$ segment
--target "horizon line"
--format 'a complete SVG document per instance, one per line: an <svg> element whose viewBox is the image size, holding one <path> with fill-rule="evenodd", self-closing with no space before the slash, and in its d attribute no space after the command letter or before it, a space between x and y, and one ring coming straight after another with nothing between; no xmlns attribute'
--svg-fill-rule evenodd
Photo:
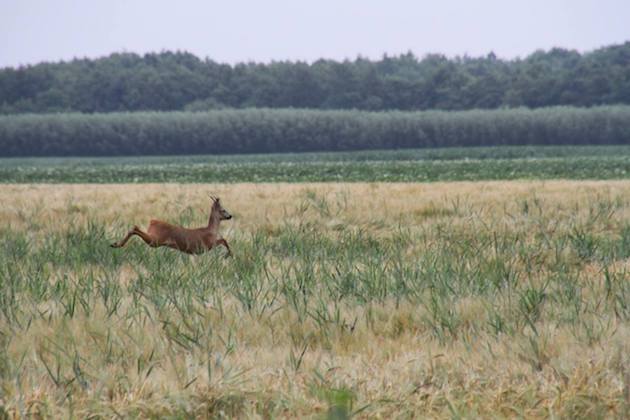
<svg viewBox="0 0 630 420"><path fill-rule="evenodd" d="M61 58L54 60L45 60L28 63L21 63L14 65L0 66L0 71L11 69L15 70L49 64L63 64L75 61L98 61L118 54L123 55L127 54L142 57L150 55L159 55L167 53L176 53L189 54L204 62L211 61L223 65L236 66L244 64L267 65L278 63L289 63L293 64L302 63L312 65L320 61L331 61L341 63L362 60L373 62L381 61L385 58L397 58L410 55L420 61L432 56L440 56L449 60L470 59L482 59L493 55L497 60L514 62L525 59L539 52L548 53L555 50L563 50L569 52L575 52L582 56L597 52L604 49L618 47L630 44L630 40L600 46L592 49L581 49L556 46L545 48L538 48L523 56L519 55L512 57L499 56L492 48L484 55L471 55L467 53L451 55L438 52L427 52L421 55L409 49L405 52L392 53L383 51L378 59L358 52L353 58L347 57L341 58L322 57L315 59L286 58L265 60L245 59L237 61L220 61L209 56L203 56L186 49L175 49L165 48L159 51L153 50L143 52L129 51L124 48L120 50L115 50L109 53L91 56L74 56L70 58Z"/></svg>

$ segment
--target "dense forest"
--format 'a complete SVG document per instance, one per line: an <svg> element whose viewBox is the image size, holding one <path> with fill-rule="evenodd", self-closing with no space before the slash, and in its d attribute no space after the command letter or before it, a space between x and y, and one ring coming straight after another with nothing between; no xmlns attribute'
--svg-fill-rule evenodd
<svg viewBox="0 0 630 420"><path fill-rule="evenodd" d="M630 105L583 108L559 107L532 110L523 108L498 110L387 112L347 111L250 109L244 110L219 110L203 112L151 112L86 114L76 113L38 115L34 114L0 116L0 156L98 156L131 155L220 154L391 149L438 147L507 145L626 144L630 143Z"/></svg>
<svg viewBox="0 0 630 420"><path fill-rule="evenodd" d="M482 58L461 57L449 59L441 55L428 55L420 59L410 53L393 57L387 55L376 61L362 58L343 61L320 60L312 63L290 62L223 64L184 52L167 52L146 54L118 53L99 59L76 59L69 62L49 63L0 70L0 114L66 112L95 113L100 112L149 111L203 111L225 108L290 108L382 110L447 110L490 109L506 107L591 106L607 104L630 104L630 42L581 54L573 50L557 49L536 52L522 59L502 60L491 54Z"/></svg>

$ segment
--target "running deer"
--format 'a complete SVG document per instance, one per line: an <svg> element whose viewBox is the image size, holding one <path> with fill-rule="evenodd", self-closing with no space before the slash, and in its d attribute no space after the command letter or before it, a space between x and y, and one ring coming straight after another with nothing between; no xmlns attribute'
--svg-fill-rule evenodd
<svg viewBox="0 0 630 420"><path fill-rule="evenodd" d="M144 232L135 226L131 229L123 239L118 242L111 244L111 247L118 248L123 247L133 235L137 235L147 244L152 247L158 247L165 246L190 254L200 254L209 250L218 245L224 245L228 251L226 257L231 255L231 251L226 240L219 235L219 226L221 221L231 219L232 215L225 210L222 206L219 198L209 196L213 201L209 218L208 226L194 229L190 229L174 225L158 220L151 220L147 232Z"/></svg>

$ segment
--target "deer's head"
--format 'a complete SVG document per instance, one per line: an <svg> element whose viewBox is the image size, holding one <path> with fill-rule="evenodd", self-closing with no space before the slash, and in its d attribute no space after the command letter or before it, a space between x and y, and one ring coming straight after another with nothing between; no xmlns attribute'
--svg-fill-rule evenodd
<svg viewBox="0 0 630 420"><path fill-rule="evenodd" d="M218 197L210 196L213 201L212 210L213 213L216 212L220 215L220 220L228 220L232 218L232 215L222 206L219 198Z"/></svg>

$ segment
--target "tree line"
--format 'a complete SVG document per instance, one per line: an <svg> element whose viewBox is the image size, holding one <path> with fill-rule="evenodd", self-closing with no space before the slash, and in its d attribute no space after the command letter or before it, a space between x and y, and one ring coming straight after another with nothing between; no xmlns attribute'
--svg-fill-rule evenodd
<svg viewBox="0 0 630 420"><path fill-rule="evenodd" d="M562 105L583 107L610 104L630 104L630 41L582 54L575 51L557 48L547 51L538 51L522 59L502 60L491 53L484 57L462 57L450 58L437 54L428 55L420 59L411 53L371 60L360 58L345 61L319 60L312 63L299 62L244 63L230 65L199 58L187 52L166 52L146 54L118 53L97 59L77 59L70 61L0 69L0 114L67 112L85 113L139 111L204 111L227 108L307 108L327 110L352 109L376 111L391 110L455 110L527 107L532 108Z"/></svg>
<svg viewBox="0 0 630 420"><path fill-rule="evenodd" d="M220 154L422 148L431 147L510 145L630 144L630 105L583 108L559 107L550 108L455 111L403 111L371 112L354 110L334 111L283 109L218 110L205 112L172 112L32 114L0 116L0 156L105 156L128 155Z"/></svg>

